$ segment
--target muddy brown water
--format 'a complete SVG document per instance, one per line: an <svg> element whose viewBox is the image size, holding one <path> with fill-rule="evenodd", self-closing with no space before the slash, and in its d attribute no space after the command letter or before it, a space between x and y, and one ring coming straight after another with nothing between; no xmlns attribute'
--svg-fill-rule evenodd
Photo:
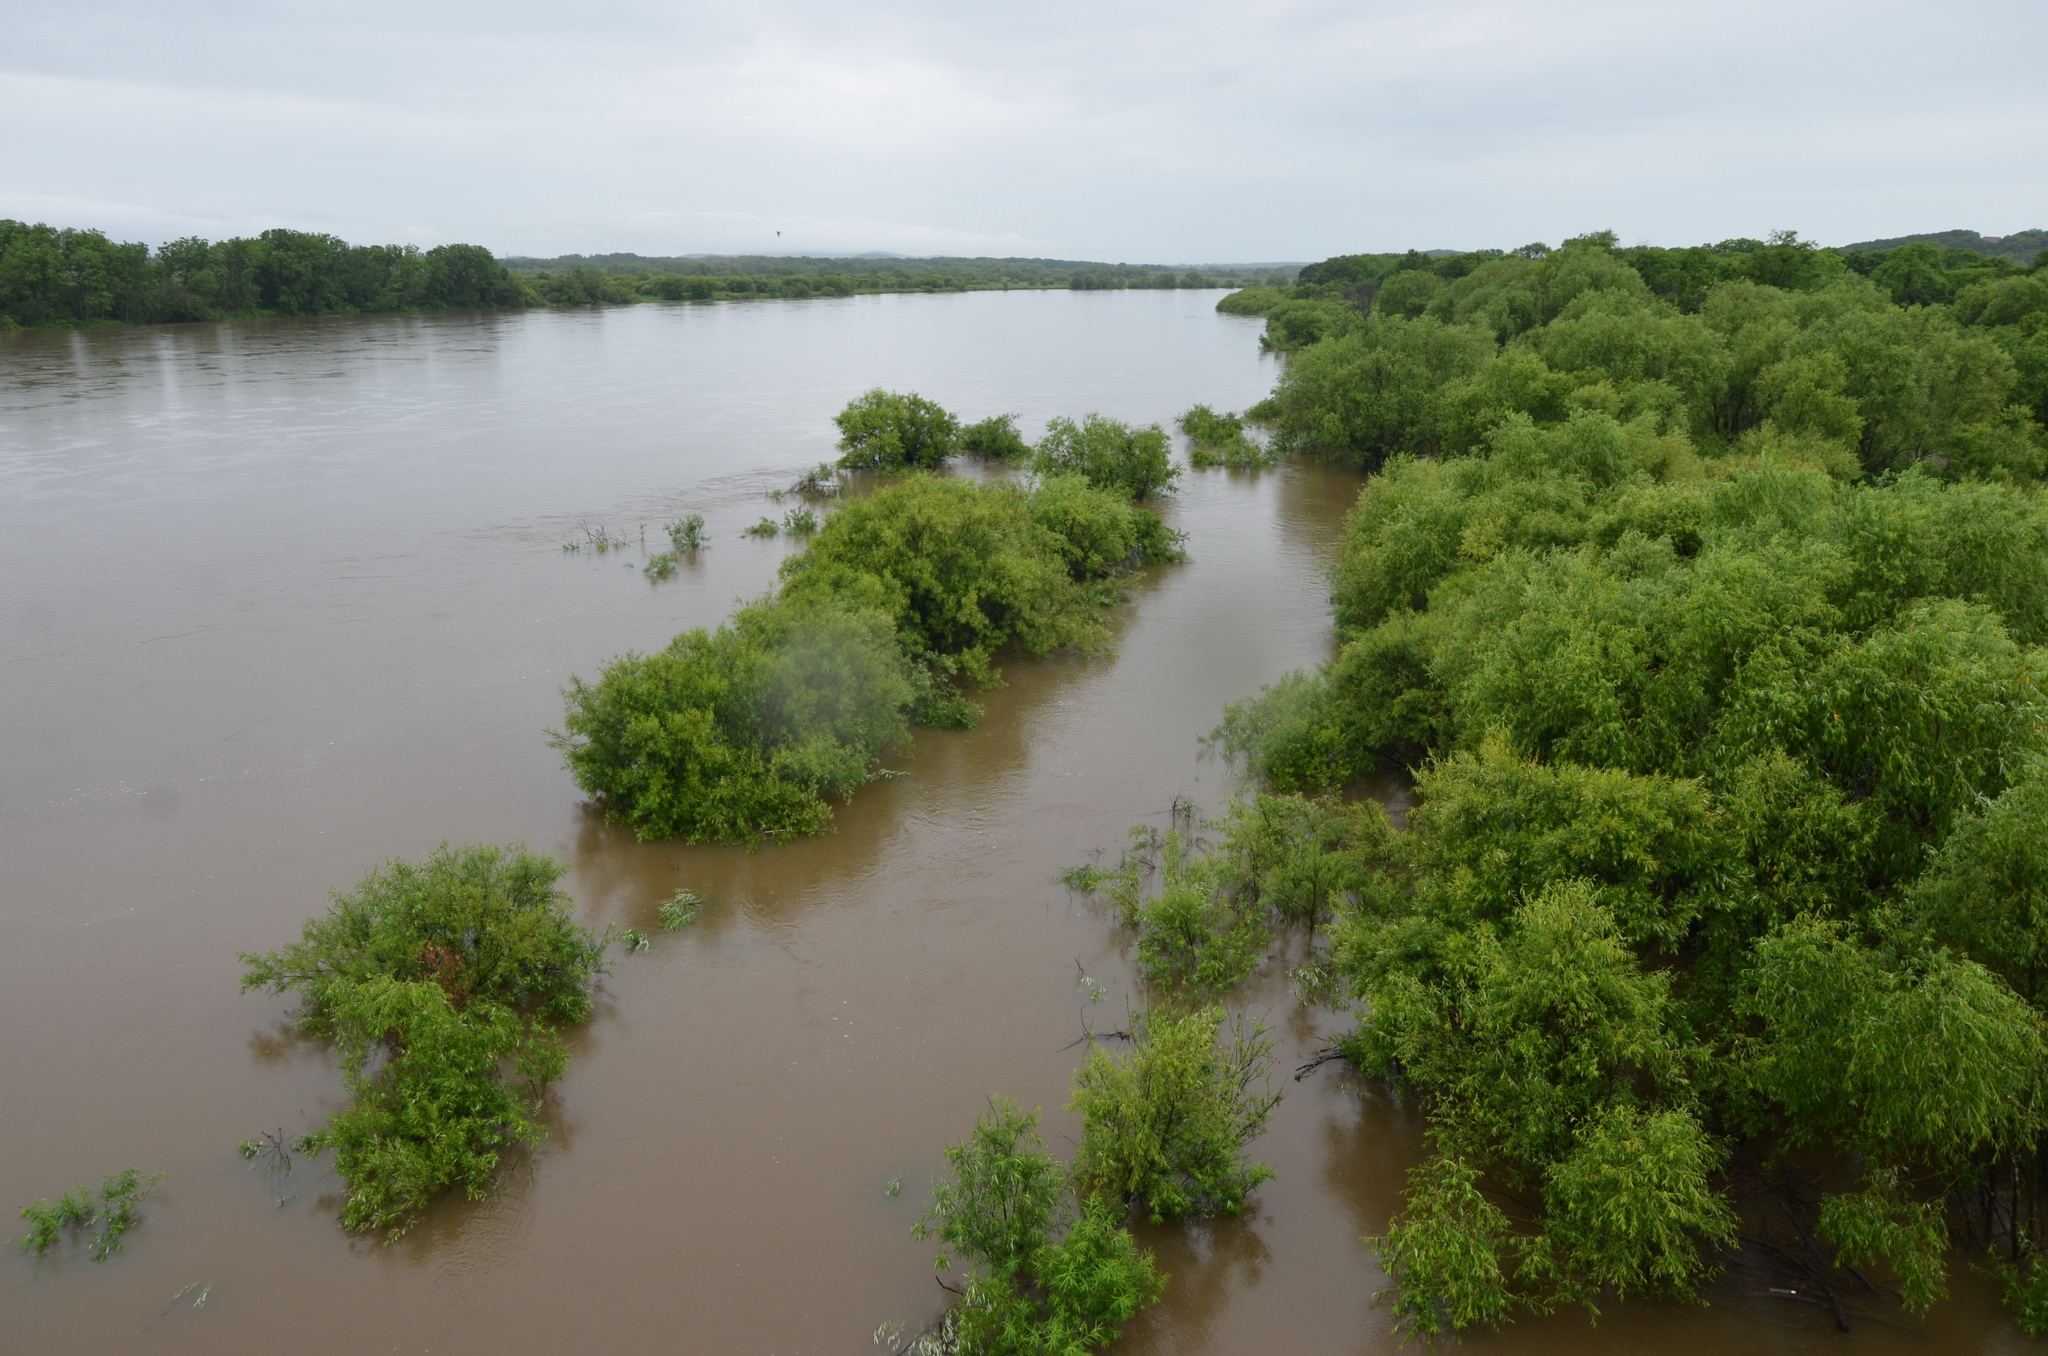
<svg viewBox="0 0 2048 1356"><path fill-rule="evenodd" d="M1198 742L1227 703L1328 652L1324 569L1358 478L1321 467L1190 475L1166 513L1190 537L1191 562L1148 574L1115 618L1115 657L1012 659L978 730L919 734L897 780L864 789L825 838L755 852L641 843L592 817L541 734L560 718L559 686L626 648L648 649L764 590L792 543L741 538L775 490L830 453L830 413L869 385L916 389L971 417L1014 410L1030 433L1060 412L1163 421L1195 401L1241 409L1272 384L1253 321L1216 315L1213 294L1051 292L270 323L0 335L0 1204L12 1207L131 1165L168 1174L123 1253L106 1265L0 1256L0 1348L11 1351L862 1352L878 1322L925 1320L939 1307L928 1248L907 1234L952 1143L996 1092L1045 1108L1048 1140L1065 1150L1076 1128L1063 1106L1083 1022L1115 1026L1136 995L1119 934L1054 878L1186 795L1214 809L1234 783ZM332 1176L316 1162L278 1179L241 1162L234 1143L269 1129L298 1134L340 1103L330 1053L290 1034L288 1000L238 993L236 951L274 947L377 861L467 839L521 840L563 858L582 917L654 932L649 952L619 956L549 1106L547 1143L512 1159L483 1203L447 1200L396 1246L341 1233ZM1142 1230L1172 1277L1166 1299L1119 1343L1121 1353L1393 1350L1366 1234L1382 1230L1422 1139L1411 1112L1332 1065L1286 1090L1258 1154L1279 1169L1246 1218L1199 1230ZM1734 1277L1717 1309L1639 1304L1527 1322L1468 1344L1474 1352L1983 1351L2028 1348L1975 1277L1925 1325L1881 1317L1842 1340L1801 1306L1745 1299ZM1242 1002L1278 1030L1283 1068L1318 1048L1339 1019L1297 1009L1275 964ZM642 578L640 533L691 510L708 516L713 544L667 583ZM711 901L686 932L656 933L654 907L681 885ZM597 527L630 539L622 553L564 552Z"/></svg>

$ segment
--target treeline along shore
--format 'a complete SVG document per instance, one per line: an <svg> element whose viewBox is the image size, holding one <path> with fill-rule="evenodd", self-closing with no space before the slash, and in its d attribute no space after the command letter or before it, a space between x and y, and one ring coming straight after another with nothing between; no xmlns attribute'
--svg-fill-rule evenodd
<svg viewBox="0 0 2048 1356"><path fill-rule="evenodd" d="M353 245L332 235L281 229L214 242L191 236L152 249L141 242L116 242L100 231L0 220L0 328L204 321L247 316L287 316L756 298L802 298L872 293L1026 289L1233 288L1292 283L1296 265L1162 266L1019 258L957 258L718 256L650 258L627 254L499 259L481 245Z"/></svg>

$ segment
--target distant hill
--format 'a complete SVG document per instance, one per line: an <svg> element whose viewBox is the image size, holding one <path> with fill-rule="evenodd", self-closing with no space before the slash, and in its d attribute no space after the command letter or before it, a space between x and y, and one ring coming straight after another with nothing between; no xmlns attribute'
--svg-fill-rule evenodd
<svg viewBox="0 0 2048 1356"><path fill-rule="evenodd" d="M1975 231L1959 230L1901 236L1896 238L1867 241L1836 247L1845 252L1877 252L1915 243L1931 243L1946 248L1960 249L1991 256L2006 257L2023 264L2031 264L2039 252L2048 249L2048 230L2031 229L2000 237L1986 237Z"/></svg>

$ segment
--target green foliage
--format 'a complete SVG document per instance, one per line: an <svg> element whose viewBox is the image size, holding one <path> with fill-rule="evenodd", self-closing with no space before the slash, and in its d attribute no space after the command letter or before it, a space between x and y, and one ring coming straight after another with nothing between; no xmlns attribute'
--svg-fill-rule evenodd
<svg viewBox="0 0 2048 1356"><path fill-rule="evenodd" d="M673 896L658 907L657 914L659 922L664 931L678 931L697 920L702 903L701 898L689 889L678 889Z"/></svg>
<svg viewBox="0 0 2048 1356"><path fill-rule="evenodd" d="M1102 596L1087 587L1130 565L1165 558L1172 540L1151 514L1072 483L1047 483L1038 492L931 477L914 477L836 510L807 550L783 565L785 595L795 598L821 595L868 601L887 610L905 651L916 661L959 671L982 682L994 680L994 650L1012 641L1037 654L1058 646L1098 649L1106 640L1097 618Z"/></svg>
<svg viewBox="0 0 2048 1356"><path fill-rule="evenodd" d="M359 987L376 978L439 983L458 1005L477 998L538 1015L552 1025L572 1024L588 1018L591 987L602 970L603 938L573 921L568 896L555 887L565 869L557 860L514 846L442 844L419 864L395 859L369 872L350 893L334 892L328 913L305 922L300 940L264 954L241 953L243 988L300 994L302 1023L310 1034L329 1034L339 986Z"/></svg>
<svg viewBox="0 0 2048 1356"><path fill-rule="evenodd" d="M1311 299L1282 301L1264 313L1268 318L1260 346L1268 352L1293 353L1325 339L1353 332L1363 323L1364 317L1360 311L1342 302Z"/></svg>
<svg viewBox="0 0 2048 1356"><path fill-rule="evenodd" d="M538 1142L542 1132L532 1119L539 1092L565 1069L566 1053L552 1028L493 1001L471 997L458 1011L444 983L379 977L358 983L343 981L328 987L327 1018L343 1060L351 1103L310 1138L313 1149L334 1149L337 1172L348 1185L341 1221L349 1230L386 1230L393 1239L408 1230L435 1196L458 1184L471 1199L481 1199L506 1147ZM511 1085L500 1077L501 1064L515 1063L524 1083Z"/></svg>
<svg viewBox="0 0 2048 1356"><path fill-rule="evenodd" d="M609 663L595 683L571 679L562 733L553 738L586 794L642 836L752 844L820 832L831 823L831 806L874 777L878 755L917 724L970 727L977 709L953 680L998 681L995 652L1012 642L1039 654L1056 646L1106 648L1101 612L1119 596L1112 580L1132 567L1178 558L1178 538L1153 514L1071 477L1050 477L1033 490L919 476L845 504L820 525L805 551L784 561L780 593L743 608L718 629L686 632L654 655L627 654Z"/></svg>
<svg viewBox="0 0 2048 1356"><path fill-rule="evenodd" d="M1734 1226L1722 1164L1791 1150L1861 1163L1865 1187L1821 1201L1821 1229L1847 1265L1884 1262L1917 1313L1941 1294L1952 1221L2022 1261L2047 1222L2031 1182L2048 1074L2048 1022L2040 1010L2047 786L2048 503L2031 346L2048 325L2048 302L2011 266L1913 245L1884 256L1837 256L1788 234L1685 251L1617 250L1610 236L1482 256L1348 256L1302 271L1301 291L1371 313L1299 350L1261 413L1280 447L1376 468L1352 513L1334 580L1339 653L1227 710L1217 739L1271 790L1332 794L1387 766L1417 778L1407 832L1309 849L1332 862L1330 953L1307 966L1311 987L1361 1011L1343 1053L1426 1108L1439 1152L1381 1245L1404 1328L1427 1335L1604 1294L1693 1295ZM2041 1287L2031 1260L2006 1283L2024 1313ZM1523 1204L1512 1225L1483 1192L1497 1188Z"/></svg>
<svg viewBox="0 0 2048 1356"><path fill-rule="evenodd" d="M1169 493L1181 472L1171 461L1168 435L1157 425L1135 428L1092 412L1080 423L1058 416L1048 421L1047 431L1033 452L1030 466L1042 476L1078 475L1097 488L1115 492L1125 499L1141 501Z"/></svg>
<svg viewBox="0 0 2048 1356"><path fill-rule="evenodd" d="M1391 1312L1402 1336L1431 1338L1480 1326L1499 1327L1517 1301L1511 1282L1522 1243L1502 1210L1486 1198L1479 1187L1480 1173L1450 1152L1438 1152L1410 1172L1404 1210L1391 1221L1386 1235L1367 1239L1390 1282Z"/></svg>
<svg viewBox="0 0 2048 1356"><path fill-rule="evenodd" d="M671 542L674 551L678 554L693 553L707 543L708 539L705 533L705 519L702 514L694 513L666 524L664 530Z"/></svg>
<svg viewBox="0 0 2048 1356"><path fill-rule="evenodd" d="M1295 354L1274 393L1256 412L1275 426L1276 447L1374 468L1395 455L1460 454L1476 449L1499 420L1518 413L1551 425L1582 409L1687 432L1719 451L1766 429L1830 443L1871 472L1925 465L1947 476L2037 477L2048 463L2038 421L2048 392L2048 345L2035 352L2043 305L2033 281L2012 265L1923 243L1846 259L1789 235L1688 250L1616 249L1603 232L1550 249L1454 256L1349 256L1303 270L1300 297L1272 308L1265 345Z"/></svg>
<svg viewBox="0 0 2048 1356"><path fill-rule="evenodd" d="M446 245L423 251L411 246L352 246L329 235L283 230L211 243L195 237L169 242L153 253L143 244L117 244L98 231L61 229L0 219L0 319L26 326L209 320L241 315L305 315L358 312L462 309L526 304L527 293L487 249L470 245Z"/></svg>
<svg viewBox="0 0 2048 1356"><path fill-rule="evenodd" d="M2016 1148L2038 1131L2035 1108L2048 1067L2048 1041L2041 1016L1983 967L1943 950L1889 954L1849 938L1840 924L1802 915L1761 938L1736 1011L1759 1020L1764 1030L1749 1047L1749 1075L1760 1094L1783 1109L1788 1130L1796 1138L1836 1143L1887 1162L1910 1162L1961 1172L1979 1152Z"/></svg>
<svg viewBox="0 0 2048 1356"><path fill-rule="evenodd" d="M60 1244L66 1234L85 1236L88 1257L91 1262L103 1262L122 1249L122 1237L140 1221L140 1203L164 1176L161 1172L145 1178L134 1168L108 1176L96 1193L82 1183L53 1201L44 1200L23 1208L19 1215L29 1226L29 1232L20 1240L22 1249L39 1257Z"/></svg>
<svg viewBox="0 0 2048 1356"><path fill-rule="evenodd" d="M1218 300L1215 308L1219 313L1244 316L1266 316L1291 297L1285 288L1268 285L1247 286Z"/></svg>
<svg viewBox="0 0 2048 1356"><path fill-rule="evenodd" d="M555 739L583 791L642 836L750 843L822 831L831 819L827 798L843 798L870 778L878 752L905 733L916 688L886 614L838 606L834 600L792 599L751 604L718 629L686 631L661 652L614 659L594 685L573 677L565 695L564 733Z"/></svg>
<svg viewBox="0 0 2048 1356"><path fill-rule="evenodd" d="M2030 1252L2021 1264L2002 1264L1997 1271L2006 1305L2013 1313L2022 1331L2030 1336L2037 1337L2048 1331L2048 1268L2039 1252Z"/></svg>
<svg viewBox="0 0 2048 1356"><path fill-rule="evenodd" d="M676 552L657 552L647 558L642 567L644 573L652 580L664 580L673 576L679 565L679 558Z"/></svg>
<svg viewBox="0 0 2048 1356"><path fill-rule="evenodd" d="M779 531L778 525L772 518L764 517L743 530L743 535L762 538L772 538L778 535Z"/></svg>
<svg viewBox="0 0 2048 1356"><path fill-rule="evenodd" d="M933 1205L912 1232L920 1239L937 1238L943 1248L937 1264L962 1263L969 1271L964 1297L953 1312L957 1350L970 1356L1073 1356L1105 1347L1140 1309L1158 1300L1165 1281L1105 1200L1076 1199L1065 1166L1037 1148L1036 1113L1024 1114L1012 1103L997 1098L967 1141L946 1150L953 1180L935 1184Z"/></svg>
<svg viewBox="0 0 2048 1356"><path fill-rule="evenodd" d="M1158 890L1146 896L1137 880L1138 859L1127 855L1115 893L1124 908L1125 922L1137 930L1136 959L1140 974L1158 988L1192 996L1214 996L1233 988L1253 971L1273 941L1265 910L1254 896L1225 889L1213 857L1191 854L1180 832L1170 832L1158 847Z"/></svg>
<svg viewBox="0 0 2048 1356"><path fill-rule="evenodd" d="M1578 1300L1593 1308L1594 1297L1604 1291L1686 1300L1711 1270L1700 1255L1701 1244L1730 1248L1736 1239L1737 1213L1710 1182L1726 1152L1687 1111L1676 1109L1647 1113L1623 1103L1613 1105L1583 1127L1571 1153L1548 1168L1544 1191L1548 1228L1538 1276L1556 1276L1559 1297Z"/></svg>
<svg viewBox="0 0 2048 1356"><path fill-rule="evenodd" d="M1130 830L1131 843L1112 871L1086 865L1064 872L1062 882L1082 893L1107 895L1122 922L1136 932L1136 965L1148 982L1178 1000L1206 1001L1226 993L1248 977L1270 950L1277 927L1304 926L1312 933L1334 909L1356 904L1371 887L1372 872L1389 864L1397 850L1391 827L1378 805L1257 794L1242 797L1207 827L1216 831L1214 840L1199 835L1191 804L1165 835L1145 825Z"/></svg>
<svg viewBox="0 0 2048 1356"><path fill-rule="evenodd" d="M881 293L953 293L961 291L1063 288L1090 290L1205 288L1281 285L1291 280L1292 270L1280 268L1236 268L1198 273L1181 267L1030 258L881 257L715 256L646 257L622 253L593 256L571 255L548 259L519 257L506 261L521 278L538 283L558 274L579 270L613 277L643 297L677 300L805 298Z"/></svg>
<svg viewBox="0 0 2048 1356"><path fill-rule="evenodd" d="M2030 1003L2039 1006L2044 981L2048 981L2048 833L2048 778L2031 769L2027 777L1959 821L1909 895L1906 910L1911 923L1932 938L1987 966Z"/></svg>
<svg viewBox="0 0 2048 1356"><path fill-rule="evenodd" d="M1949 1247L1949 1233L1941 1201L1914 1201L1902 1189L1897 1172L1880 1172L1859 1191L1829 1197L1820 1204L1820 1232L1837 1245L1840 1265L1866 1267L1882 1262L1898 1274L1904 1309L1919 1317L1946 1293L1946 1257Z"/></svg>
<svg viewBox="0 0 2048 1356"><path fill-rule="evenodd" d="M961 448L958 420L940 406L913 393L905 394L890 392L877 387L854 399L834 419L841 432L839 467L893 473L914 470L937 470Z"/></svg>
<svg viewBox="0 0 2048 1356"><path fill-rule="evenodd" d="M1248 436L1243 419L1234 414L1218 414L1205 405L1197 404L1178 418L1177 426L1189 439L1189 463L1198 468L1221 466L1244 469L1270 466L1278 459L1274 453Z"/></svg>
<svg viewBox="0 0 2048 1356"><path fill-rule="evenodd" d="M1133 1048L1120 1059L1095 1046L1074 1078L1074 1106L1083 1119L1083 1139L1074 1170L1085 1194L1144 1206L1155 1222L1239 1213L1250 1193L1271 1176L1271 1169L1245 1158L1245 1147L1260 1134L1280 1094L1253 1090L1269 1071L1272 1044L1261 1028L1237 1022L1227 1043L1221 1038L1226 1016L1220 1006L1178 1011L1160 1007L1133 1017Z"/></svg>
<svg viewBox="0 0 2048 1356"><path fill-rule="evenodd" d="M960 432L959 447L963 453L985 461L1008 463L1020 462L1030 455L1030 446L1017 429L1014 415L1000 413L964 427Z"/></svg>
<svg viewBox="0 0 2048 1356"><path fill-rule="evenodd" d="M816 513L808 507L799 506L788 511L785 515L782 525L783 530L793 536L811 536L819 530L819 520Z"/></svg>
<svg viewBox="0 0 2048 1356"><path fill-rule="evenodd" d="M351 1104L303 1142L309 1152L332 1147L347 1188L343 1226L404 1233L434 1196L456 1184L479 1198L507 1145L538 1140L532 1110L542 1088L562 1073L567 1057L556 1028L587 1019L606 938L572 921L567 896L554 887L565 870L560 863L517 847L443 845L418 864L395 859L371 872L349 894L336 893L327 914L304 924L301 940L268 953L243 955L243 987L298 992L304 1029L335 1039L343 1063ZM523 1083L507 1085L500 1068L516 1066Z"/></svg>

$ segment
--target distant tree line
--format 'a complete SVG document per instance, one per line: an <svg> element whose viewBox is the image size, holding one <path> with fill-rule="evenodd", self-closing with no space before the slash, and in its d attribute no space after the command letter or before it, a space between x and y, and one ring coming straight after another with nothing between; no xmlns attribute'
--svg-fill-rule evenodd
<svg viewBox="0 0 2048 1356"><path fill-rule="evenodd" d="M1203 269L1031 259L819 259L756 257L644 258L632 254L590 257L570 256L554 260L508 259L507 266L547 304L608 304L642 300L789 299L869 293L956 292L975 290L1044 290L1203 289L1285 285L1294 275L1291 267Z"/></svg>
<svg viewBox="0 0 2048 1356"><path fill-rule="evenodd" d="M179 238L152 252L145 244L112 242L104 233L0 220L0 327L213 320L235 316L442 310L530 304L530 293L481 245L450 244L423 251L411 245L354 246L332 235L276 229L255 236L211 242L195 237Z"/></svg>
<svg viewBox="0 0 2048 1356"><path fill-rule="evenodd" d="M519 306L624 304L647 300L790 299L883 292L938 292L1024 288L1205 288L1285 285L1293 280L1293 265L1190 268L1039 259L863 258L834 259L737 256L649 258L629 254L498 259L480 245L352 245L332 235L281 229L215 242L188 236L152 250L141 242L116 242L101 232L0 219L0 327L198 321L247 316L295 316Z"/></svg>

